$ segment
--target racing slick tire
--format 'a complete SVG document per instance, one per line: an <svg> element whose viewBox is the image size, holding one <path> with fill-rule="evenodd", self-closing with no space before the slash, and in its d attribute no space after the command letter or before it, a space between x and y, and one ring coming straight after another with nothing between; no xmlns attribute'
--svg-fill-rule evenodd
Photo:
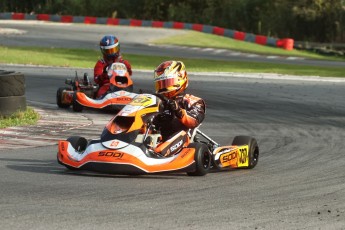
<svg viewBox="0 0 345 230"><path fill-rule="evenodd" d="M196 167L194 172L187 172L187 175L190 176L202 176L206 175L209 171L211 166L211 155L206 145L201 143L192 143L187 147L190 148L194 148L195 150L195 154L194 156Z"/></svg>
<svg viewBox="0 0 345 230"><path fill-rule="evenodd" d="M76 136L72 136L68 138L67 141L71 143L72 146L76 151L81 152L85 150L87 146L88 142L84 137Z"/></svg>
<svg viewBox="0 0 345 230"><path fill-rule="evenodd" d="M74 93L73 98L72 107L73 111L78 112L82 112L83 108L83 107L76 99L76 93Z"/></svg>
<svg viewBox="0 0 345 230"><path fill-rule="evenodd" d="M25 93L25 79L23 74L21 73L16 72L12 71L8 71L0 70L0 97L17 96L23 96Z"/></svg>
<svg viewBox="0 0 345 230"><path fill-rule="evenodd" d="M244 145L248 145L248 155L249 163L247 167L242 167L245 169L251 169L255 167L257 165L259 157L259 148L256 139L248 136L236 136L233 141L232 144L233 145L239 145L237 146Z"/></svg>
<svg viewBox="0 0 345 230"><path fill-rule="evenodd" d="M65 87L61 87L57 90L56 97L56 102L59 108L67 108L71 105L67 104L63 104L62 101L62 92L65 90L70 90L69 88Z"/></svg>

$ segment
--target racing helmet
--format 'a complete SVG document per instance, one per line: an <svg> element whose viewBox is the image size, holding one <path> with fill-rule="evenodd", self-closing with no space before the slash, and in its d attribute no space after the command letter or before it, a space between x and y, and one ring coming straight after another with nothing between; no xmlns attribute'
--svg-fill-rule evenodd
<svg viewBox="0 0 345 230"><path fill-rule="evenodd" d="M188 76L185 67L184 63L181 61L165 61L158 66L154 71L154 75L155 89L156 93L161 94L169 98L172 98L184 91L188 85Z"/></svg>
<svg viewBox="0 0 345 230"><path fill-rule="evenodd" d="M109 61L111 61L109 60L115 61L115 59L119 57L120 53L120 46L119 41L115 36L111 35L105 35L100 41L100 49L103 55L103 58Z"/></svg>

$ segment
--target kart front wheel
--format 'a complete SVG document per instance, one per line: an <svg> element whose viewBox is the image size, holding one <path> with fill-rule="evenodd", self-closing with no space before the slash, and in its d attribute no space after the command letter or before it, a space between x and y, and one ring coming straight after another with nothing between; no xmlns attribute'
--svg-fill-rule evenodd
<svg viewBox="0 0 345 230"><path fill-rule="evenodd" d="M210 168L211 164L211 155L206 145L201 143L192 143L187 147L190 148L194 148L195 150L195 157L194 155L195 163L195 171L191 172L187 172L187 175L192 176L203 176L207 174Z"/></svg>
<svg viewBox="0 0 345 230"><path fill-rule="evenodd" d="M56 97L56 102L59 108L67 108L71 105L67 104L63 104L62 101L63 91L68 90L70 89L66 87L61 87L57 90Z"/></svg>
<svg viewBox="0 0 345 230"><path fill-rule="evenodd" d="M84 137L76 136L71 136L73 137L69 137L67 140L72 146L76 151L81 152L85 150L87 146L88 142Z"/></svg>
<svg viewBox="0 0 345 230"><path fill-rule="evenodd" d="M257 165L259 158L259 148L256 139L248 136L236 136L233 141L232 144L233 145L239 146L244 145L248 145L248 160L249 158L248 166L243 168L247 169L251 169L255 167Z"/></svg>

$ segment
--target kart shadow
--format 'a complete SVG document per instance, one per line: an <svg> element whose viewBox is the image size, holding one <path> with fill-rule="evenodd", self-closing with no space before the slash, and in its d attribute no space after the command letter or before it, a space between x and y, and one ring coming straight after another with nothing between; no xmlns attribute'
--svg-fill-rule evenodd
<svg viewBox="0 0 345 230"><path fill-rule="evenodd" d="M67 169L61 174L65 174L71 176L78 176L93 177L112 178L122 178L141 179L173 179L180 178L178 179L185 177L185 178L189 178L186 173L171 173L159 174L161 173L153 174L147 174L135 175L117 174L113 174L97 172L93 172L84 170L76 171L72 171Z"/></svg>
<svg viewBox="0 0 345 230"><path fill-rule="evenodd" d="M4 161L8 162L5 167L6 167L13 170L26 172L39 173L43 173L58 174L59 169L61 169L56 161L52 160L43 160L23 159L4 158L0 158L0 161Z"/></svg>
<svg viewBox="0 0 345 230"><path fill-rule="evenodd" d="M24 172L49 174L73 176L91 177L114 178L125 178L156 179L166 179L187 178L191 178L185 173L166 173L148 174L136 175L114 174L88 171L86 170L70 170L59 164L54 160L41 160L23 159L1 158L0 157L0 161L9 162L4 166L12 170Z"/></svg>

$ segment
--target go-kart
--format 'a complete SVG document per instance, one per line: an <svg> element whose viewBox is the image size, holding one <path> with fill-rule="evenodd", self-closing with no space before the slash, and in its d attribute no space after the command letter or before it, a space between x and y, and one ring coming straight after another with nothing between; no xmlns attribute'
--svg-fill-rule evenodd
<svg viewBox="0 0 345 230"><path fill-rule="evenodd" d="M89 142L85 137L75 136L70 137L66 140L60 140L58 143L57 161L69 169L74 170L87 170L115 174L143 174L177 172L185 172L189 175L196 176L202 176L208 173L210 169L219 170L230 168L242 168L249 169L253 168L257 165L259 156L259 149L256 139L246 136L236 136L230 146L221 146L197 128L185 131L183 130L167 140L162 142L162 136L155 128L154 121L156 116L166 111L167 104L165 98L159 95L145 94L139 94L105 125L105 127L99 139L90 140Z"/></svg>
<svg viewBox="0 0 345 230"><path fill-rule="evenodd" d="M86 72L81 80L76 73L74 81L70 79L66 79L65 82L70 87L61 87L57 90L56 101L59 108L69 108L72 104L73 111L80 112L86 107L97 109L120 110L125 105L129 103L136 95L133 91L133 82L124 64L116 62L107 68L107 74L109 78L109 83L105 83L109 89L102 97L96 99L97 92L99 88L98 85L92 84Z"/></svg>

